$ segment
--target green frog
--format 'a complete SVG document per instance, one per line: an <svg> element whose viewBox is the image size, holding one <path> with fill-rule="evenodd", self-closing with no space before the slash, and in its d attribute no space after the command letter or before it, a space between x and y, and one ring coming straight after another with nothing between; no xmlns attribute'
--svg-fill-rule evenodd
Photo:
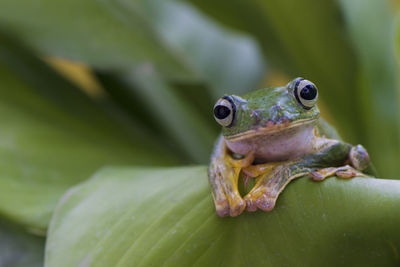
<svg viewBox="0 0 400 267"><path fill-rule="evenodd" d="M288 184L294 179L308 174L313 180L321 181L330 176L349 178L357 176L365 176L373 172L369 156L365 148L360 145L353 146L342 141L334 129L320 117L320 113L316 104L318 96L317 86L304 78L297 78L282 87L259 89L243 96L227 95L218 100L213 109L215 119L222 127L222 134L216 143L209 168L209 180L217 214L222 217L227 216L238 216L245 210L252 212L257 210L272 211L279 195ZM253 188L243 197L240 193L238 187L239 177L242 177L245 184L251 179L255 178Z"/></svg>

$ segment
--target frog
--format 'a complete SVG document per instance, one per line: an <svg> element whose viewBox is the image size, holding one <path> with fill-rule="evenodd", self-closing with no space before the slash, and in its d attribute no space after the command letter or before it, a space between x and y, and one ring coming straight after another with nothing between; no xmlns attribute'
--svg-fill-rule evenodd
<svg viewBox="0 0 400 267"><path fill-rule="evenodd" d="M374 170L367 150L361 145L352 145L343 141L334 128L321 117L317 104L318 90L314 83L299 76L291 81L285 86L263 88L248 93L242 96L236 95L225 95L216 102L213 109L213 114L216 121L222 128L221 134L217 139L211 158L208 170L209 183L217 214L221 217L231 216L236 217L245 211L252 212L257 210L272 211L280 194L291 181L299 177L308 176L315 181L321 181L333 176L346 179L358 176L365 177L373 175ZM249 180L253 178L253 187L246 193L239 192L239 180L243 181L245 188Z"/></svg>

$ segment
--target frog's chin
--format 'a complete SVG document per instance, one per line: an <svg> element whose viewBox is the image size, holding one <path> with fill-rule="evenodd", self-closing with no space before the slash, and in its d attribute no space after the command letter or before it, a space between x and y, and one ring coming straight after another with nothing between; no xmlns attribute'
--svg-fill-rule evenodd
<svg viewBox="0 0 400 267"><path fill-rule="evenodd" d="M277 161L292 159L311 152L314 147L315 137L314 128L316 119L311 119L290 123L270 125L229 137L225 137L226 144L231 151L235 153L245 155L249 153L254 153L255 157L258 162Z"/></svg>

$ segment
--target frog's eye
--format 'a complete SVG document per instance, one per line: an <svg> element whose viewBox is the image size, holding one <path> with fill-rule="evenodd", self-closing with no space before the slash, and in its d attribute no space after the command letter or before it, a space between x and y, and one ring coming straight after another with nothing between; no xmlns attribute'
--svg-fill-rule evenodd
<svg viewBox="0 0 400 267"><path fill-rule="evenodd" d="M318 95L317 87L311 82L307 80L303 79L298 79L295 84L294 90L294 94L298 102L306 109L311 109L317 101Z"/></svg>
<svg viewBox="0 0 400 267"><path fill-rule="evenodd" d="M217 122L223 126L228 127L232 125L236 109L235 105L233 101L230 97L226 96L224 96L224 97L218 100L214 107L214 117Z"/></svg>

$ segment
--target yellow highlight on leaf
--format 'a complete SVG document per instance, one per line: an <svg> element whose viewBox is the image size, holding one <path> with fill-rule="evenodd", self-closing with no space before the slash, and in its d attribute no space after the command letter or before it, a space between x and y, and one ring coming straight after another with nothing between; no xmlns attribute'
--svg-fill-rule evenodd
<svg viewBox="0 0 400 267"><path fill-rule="evenodd" d="M52 67L58 72L85 92L90 96L96 98L101 98L105 96L105 92L99 82L94 75L92 71L88 65L78 62L67 60L62 58L52 57L47 57L43 59Z"/></svg>

